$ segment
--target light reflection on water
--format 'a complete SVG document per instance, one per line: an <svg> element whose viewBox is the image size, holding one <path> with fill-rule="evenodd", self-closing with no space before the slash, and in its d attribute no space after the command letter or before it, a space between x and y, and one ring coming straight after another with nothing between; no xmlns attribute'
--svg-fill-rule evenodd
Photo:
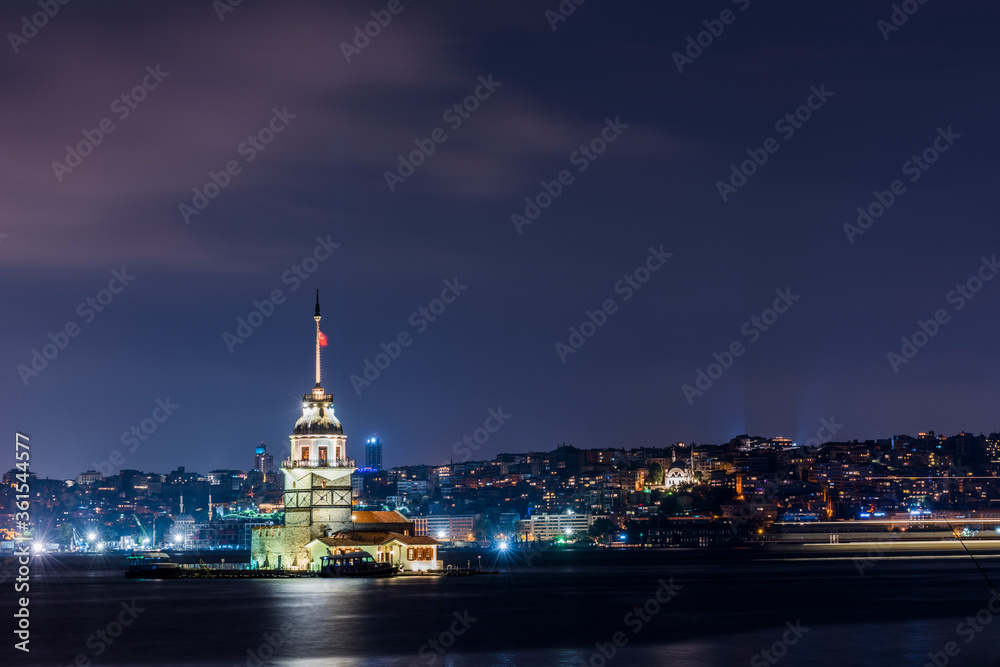
<svg viewBox="0 0 1000 667"><path fill-rule="evenodd" d="M962 619L984 607L990 595L972 564L944 561L881 562L860 578L852 562L681 561L645 556L609 562L508 563L500 575L462 578L399 578L388 580L340 580L126 581L119 571L87 572L49 566L32 585L32 653L25 665L68 665L82 652L96 665L180 665L198 667L257 666L250 654L268 646L265 637L282 637L266 664L293 667L340 665L427 665L459 667L494 665L602 665L595 643L611 646L615 631L627 642L608 664L697 666L750 665L760 651L781 640L786 621L800 621L809 631L780 659L780 665L922 665L951 640L961 649L949 665L1000 665L1000 622L989 625L967 645L955 631ZM134 599L145 610L99 658L86 645L87 637L114 620L124 602ZM655 595L660 579L671 579L684 588L636 631L626 615ZM456 624L456 614L476 619L440 654L427 646ZM996 579L1000 562L983 563Z"/></svg>

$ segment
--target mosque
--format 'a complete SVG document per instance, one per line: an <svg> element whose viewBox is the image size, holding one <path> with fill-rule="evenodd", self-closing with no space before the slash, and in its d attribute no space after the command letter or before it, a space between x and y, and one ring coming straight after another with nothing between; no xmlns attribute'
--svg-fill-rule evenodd
<svg viewBox="0 0 1000 667"><path fill-rule="evenodd" d="M317 569L321 556L356 551L366 551L380 562L391 562L405 570L436 570L442 568L437 556L438 542L432 538L414 535L413 523L398 511L353 511L351 478L356 470L355 461L348 457L346 438L341 424L335 415L332 395L326 393L321 384L321 351L326 339L321 332L319 294L317 290L315 315L315 387L302 397L302 414L296 422L290 437L290 453L281 466L284 483L284 525L253 528L250 560L261 569Z"/></svg>

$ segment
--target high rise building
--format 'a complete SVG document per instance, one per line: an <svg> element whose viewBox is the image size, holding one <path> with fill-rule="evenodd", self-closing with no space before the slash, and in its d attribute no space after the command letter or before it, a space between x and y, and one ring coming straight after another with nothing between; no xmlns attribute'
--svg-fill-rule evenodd
<svg viewBox="0 0 1000 667"><path fill-rule="evenodd" d="M382 443L373 433L373 437L369 438L365 445L366 463L366 468L373 471L378 471L382 470Z"/></svg>
<svg viewBox="0 0 1000 667"><path fill-rule="evenodd" d="M263 476L264 481L272 481L274 473L273 455L267 453L265 444L262 441L257 447L255 453L253 470L259 471Z"/></svg>

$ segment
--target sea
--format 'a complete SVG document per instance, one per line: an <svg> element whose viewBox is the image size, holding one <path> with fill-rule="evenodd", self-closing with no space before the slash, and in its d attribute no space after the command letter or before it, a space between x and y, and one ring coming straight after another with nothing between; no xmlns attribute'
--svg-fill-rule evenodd
<svg viewBox="0 0 1000 667"><path fill-rule="evenodd" d="M29 591L16 593L9 567L2 581L6 640L0 665L55 666L298 667L423 665L448 667L658 665L685 667L794 665L843 667L872 665L1000 666L1000 621L991 623L1000 607L989 582L1000 582L1000 549L979 551L973 559L961 550L930 545L893 551L880 545L847 548L582 550L522 549L441 552L447 563L462 567L479 565L496 573L462 577L414 576L365 580L328 579L126 580L121 557L44 554L32 559ZM17 599L28 596L30 653L14 649Z"/></svg>

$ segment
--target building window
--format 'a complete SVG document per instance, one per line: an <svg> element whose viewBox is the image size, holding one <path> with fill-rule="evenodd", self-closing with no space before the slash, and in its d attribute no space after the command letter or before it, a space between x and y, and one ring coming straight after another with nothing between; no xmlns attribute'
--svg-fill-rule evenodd
<svg viewBox="0 0 1000 667"><path fill-rule="evenodd" d="M301 450L301 459L304 460L308 460L309 458L309 448L308 446L304 446Z"/></svg>

